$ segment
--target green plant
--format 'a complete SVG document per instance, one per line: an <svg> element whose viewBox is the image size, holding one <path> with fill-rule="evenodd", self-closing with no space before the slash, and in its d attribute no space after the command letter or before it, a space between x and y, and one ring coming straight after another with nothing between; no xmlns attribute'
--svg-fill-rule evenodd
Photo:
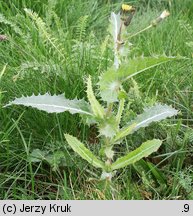
<svg viewBox="0 0 193 216"><path fill-rule="evenodd" d="M17 98L6 105L21 105L33 107L50 113L59 113L67 111L73 114L77 113L86 117L86 121L89 125L93 124L97 125L100 139L100 150L97 156L92 153L84 144L75 137L65 133L65 138L72 149L93 166L102 170L101 179L111 180L116 170L134 163L158 150L162 143L162 141L157 139L149 140L141 144L141 146L124 156L116 158L114 147L121 144L126 137L141 128L146 127L151 123L159 121L172 116L177 115L177 111L170 106L158 104L149 108L145 109L143 113L139 115L133 120L126 125L122 126L121 122L121 118L124 111L127 94L124 90L123 83L132 77L149 69L176 59L180 57L172 57L162 56L127 58L130 47L127 34L128 16L131 20L132 18L134 10L127 9L123 9L121 14L111 13L111 26L110 31L113 37L114 65L101 75L98 83L100 96L103 102L99 102L94 93L90 75L87 80L87 90L86 90L88 101L76 99L72 100L66 99L64 95L51 95L47 93L43 95L34 95L25 97ZM143 30L133 35L134 36L154 26L155 26L167 16L169 15L165 10L152 24ZM35 14L28 10L27 10L35 20L37 23L38 27L44 29L41 20L37 19ZM49 39L48 34L44 31L46 39ZM52 40L48 41L52 44ZM81 35L80 40L83 39Z"/></svg>

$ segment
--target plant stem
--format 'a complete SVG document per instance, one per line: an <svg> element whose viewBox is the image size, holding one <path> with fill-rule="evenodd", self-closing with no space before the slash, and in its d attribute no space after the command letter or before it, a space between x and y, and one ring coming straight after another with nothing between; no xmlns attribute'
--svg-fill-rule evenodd
<svg viewBox="0 0 193 216"><path fill-rule="evenodd" d="M105 138L105 147L104 151L105 153L106 159L105 163L107 167L107 172L111 171L110 170L110 167L112 163L113 157L113 153L114 155L112 148L113 148L113 144L112 146L110 141L112 140L109 138Z"/></svg>
<svg viewBox="0 0 193 216"><path fill-rule="evenodd" d="M127 38L130 39L139 34L142 33L147 30L153 27L152 23L151 25L150 25L143 29L132 35Z"/></svg>
<svg viewBox="0 0 193 216"><path fill-rule="evenodd" d="M109 103L108 106L106 114L106 115L108 118L111 114L113 106L113 103Z"/></svg>

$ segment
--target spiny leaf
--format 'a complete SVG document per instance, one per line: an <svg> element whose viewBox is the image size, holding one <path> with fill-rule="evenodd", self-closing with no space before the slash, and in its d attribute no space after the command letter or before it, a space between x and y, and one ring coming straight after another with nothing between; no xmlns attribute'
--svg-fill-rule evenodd
<svg viewBox="0 0 193 216"><path fill-rule="evenodd" d="M100 87L100 93L103 100L109 102L109 103L118 101L118 92L121 85L121 82L118 75L118 71L114 71L113 69L110 69L108 72L104 73L100 79L99 83Z"/></svg>
<svg viewBox="0 0 193 216"><path fill-rule="evenodd" d="M100 135L102 135L106 137L111 138L117 133L118 129L118 125L115 117L111 116L113 117L111 117L107 119L105 119L105 121L100 124L100 128L99 129Z"/></svg>
<svg viewBox="0 0 193 216"><path fill-rule="evenodd" d="M145 157L149 156L149 155L158 150L162 143L162 141L160 140L155 139L153 140L148 141L144 143L143 143L140 147L133 151L128 154L127 155L117 159L111 166L112 170L114 170L125 167L126 166L134 163Z"/></svg>
<svg viewBox="0 0 193 216"><path fill-rule="evenodd" d="M91 111L90 113L90 108L88 104L88 103L83 100L73 99L75 100L70 100L65 98L64 95L53 95L53 96L47 93L43 95L34 96L36 95L34 95L25 97L17 98L14 100L10 102L4 107L12 105L22 105L39 109L40 110L45 111L49 113L59 113L63 112L68 111L72 114L79 113L81 114L92 115Z"/></svg>
<svg viewBox="0 0 193 216"><path fill-rule="evenodd" d="M117 124L120 125L121 120L124 109L125 101L126 96L127 98L127 94L124 92L120 92L119 97L119 101L120 99L119 104L118 111L116 117Z"/></svg>
<svg viewBox="0 0 193 216"><path fill-rule="evenodd" d="M178 111L170 106L166 105L165 105L158 104L154 106L149 108L145 109L143 113L137 116L134 120L129 123L129 125L131 125L135 124L135 127L133 128L133 132L139 129L139 128L146 127L151 123L153 122L157 122L172 116L177 115Z"/></svg>
<svg viewBox="0 0 193 216"><path fill-rule="evenodd" d="M140 114L125 127L120 130L113 139L112 142L115 142L122 139L128 135L133 133L135 131L142 127L146 127L151 123L160 121L168 117L173 117L171 116L177 115L178 111L171 107L166 105L164 105L158 104L150 108L144 110L144 113Z"/></svg>
<svg viewBox="0 0 193 216"><path fill-rule="evenodd" d="M103 108L97 100L94 94L92 87L91 77L89 76L88 80L87 81L87 96L89 101L94 115L99 118L103 119L105 114L104 110Z"/></svg>
<svg viewBox="0 0 193 216"><path fill-rule="evenodd" d="M99 84L101 93L101 96L104 101L111 102L116 102L118 99L118 92L120 87L122 83L123 82L132 77L149 69L172 60L178 59L181 57L172 57L161 56L157 57L142 57L136 58L129 60L129 63L122 66L117 70L113 68L111 68L103 74L100 78Z"/></svg>
<svg viewBox="0 0 193 216"><path fill-rule="evenodd" d="M65 137L68 143L75 152L79 154L79 156L86 160L87 161L92 165L97 168L101 168L103 169L105 168L105 164L101 161L87 148L86 148L84 144L80 142L77 138L72 136L68 134L65 134Z"/></svg>

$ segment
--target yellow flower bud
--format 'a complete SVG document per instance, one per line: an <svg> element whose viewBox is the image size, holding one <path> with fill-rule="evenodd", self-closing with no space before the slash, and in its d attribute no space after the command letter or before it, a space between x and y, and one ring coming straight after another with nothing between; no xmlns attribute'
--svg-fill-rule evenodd
<svg viewBox="0 0 193 216"><path fill-rule="evenodd" d="M125 11L131 11L133 7L131 5L123 4L122 5L122 10Z"/></svg>

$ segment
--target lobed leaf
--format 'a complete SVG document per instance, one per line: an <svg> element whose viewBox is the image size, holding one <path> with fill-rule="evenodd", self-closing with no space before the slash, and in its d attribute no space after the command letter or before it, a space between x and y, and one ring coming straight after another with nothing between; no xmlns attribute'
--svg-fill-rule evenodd
<svg viewBox="0 0 193 216"><path fill-rule="evenodd" d="M109 102L109 103L118 101L118 92L120 87L123 82L132 77L149 69L157 66L164 63L168 62L172 60L179 59L179 57L174 57L160 56L158 57L140 57L129 60L129 63L122 66L117 70L113 68L111 68L103 74L100 78L99 84L101 93L101 96L103 100Z"/></svg>
<svg viewBox="0 0 193 216"><path fill-rule="evenodd" d="M162 143L162 141L157 139L153 139L155 140L151 140L147 141L140 146L140 147L133 151L128 154L127 155L117 159L111 166L112 170L114 170L125 167L126 166L134 163L145 157L149 156L149 155L158 150Z"/></svg>
<svg viewBox="0 0 193 216"><path fill-rule="evenodd" d="M63 112L68 111L72 114L79 113L81 114L92 115L91 111L90 113L90 108L88 104L88 103L83 100L73 99L75 100L70 100L65 98L64 95L53 95L53 96L47 93L43 95L39 95L35 96L35 95L24 97L23 95L21 98L17 98L14 100L10 102L5 107L12 105L23 105L29 107L37 108L39 110L45 111L49 113L59 113Z"/></svg>
<svg viewBox="0 0 193 216"><path fill-rule="evenodd" d="M72 136L68 134L65 134L65 137L68 143L75 152L79 154L79 156L86 160L87 161L92 165L97 168L100 168L105 169L105 164L101 161L87 148L86 148L84 144L80 142L77 138Z"/></svg>

